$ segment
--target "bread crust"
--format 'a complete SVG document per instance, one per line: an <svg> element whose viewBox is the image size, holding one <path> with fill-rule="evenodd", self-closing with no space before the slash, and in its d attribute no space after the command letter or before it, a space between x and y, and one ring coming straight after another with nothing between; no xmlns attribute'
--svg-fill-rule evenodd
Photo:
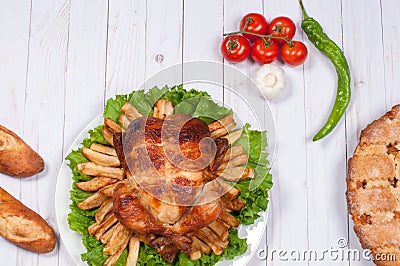
<svg viewBox="0 0 400 266"><path fill-rule="evenodd" d="M54 249L56 241L54 231L42 217L38 214L24 205L2 188L0 186L0 235L11 242L20 247L38 253L48 253Z"/></svg>
<svg viewBox="0 0 400 266"><path fill-rule="evenodd" d="M11 176L18 177L28 177L34 175L43 171L44 167L44 162L38 153L37 153L17 135L13 132L5 127L0 125L0 172Z"/></svg>
<svg viewBox="0 0 400 266"><path fill-rule="evenodd" d="M400 265L400 256L396 256L400 253L400 129L400 105L396 105L389 111L381 117L371 123L361 132L358 144L354 152L354 156L348 160L348 171L346 179L347 185L347 189L346 194L348 209L354 223L354 229L363 248L371 249L373 257L391 254L395 255L395 261L391 261L373 260L378 265Z"/></svg>

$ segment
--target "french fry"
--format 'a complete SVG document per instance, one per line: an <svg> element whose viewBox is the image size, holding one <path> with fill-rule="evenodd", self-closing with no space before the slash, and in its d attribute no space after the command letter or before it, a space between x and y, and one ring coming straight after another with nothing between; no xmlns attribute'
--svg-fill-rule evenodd
<svg viewBox="0 0 400 266"><path fill-rule="evenodd" d="M247 164L249 156L249 155L244 153L235 157L228 161L224 161L219 167L218 170L221 170L226 168L230 168L242 165Z"/></svg>
<svg viewBox="0 0 400 266"><path fill-rule="evenodd" d="M111 197L104 202L103 203L98 210L95 215L95 219L97 223L99 223L103 222L105 218L113 209L113 200Z"/></svg>
<svg viewBox="0 0 400 266"><path fill-rule="evenodd" d="M77 203L78 208L82 209L83 210L87 210L92 209L96 207L99 207L102 203L108 199L108 197L98 192L95 193L87 198L81 202Z"/></svg>
<svg viewBox="0 0 400 266"><path fill-rule="evenodd" d="M206 235L211 241L220 247L224 249L228 246L229 242L227 241L223 241L208 227L204 227L199 230L200 231Z"/></svg>
<svg viewBox="0 0 400 266"><path fill-rule="evenodd" d="M113 156L117 157L117 154L114 148L109 147L101 144L95 143L93 143L90 147L91 150L105 154L112 156Z"/></svg>
<svg viewBox="0 0 400 266"><path fill-rule="evenodd" d="M209 246L210 246L213 251L216 255L221 255L223 251L223 249L209 238L207 235L200 230L198 230L197 232L196 230L195 236L200 239L200 240L204 242Z"/></svg>
<svg viewBox="0 0 400 266"><path fill-rule="evenodd" d="M118 180L118 179L103 177L95 177L88 181L75 183L77 184L76 185L80 190L87 191L96 191L107 185L114 183Z"/></svg>
<svg viewBox="0 0 400 266"><path fill-rule="evenodd" d="M230 213L223 209L221 212L220 216L217 218L221 221L227 224L228 226L233 227L238 227L240 223L239 222L235 217L230 214Z"/></svg>
<svg viewBox="0 0 400 266"><path fill-rule="evenodd" d="M82 151L82 155L88 159L89 160L100 165L112 167L118 167L120 166L120 162L118 158L117 157L104 154L94 151L91 149L84 147L83 147Z"/></svg>
<svg viewBox="0 0 400 266"><path fill-rule="evenodd" d="M118 222L118 221L112 212L111 214L107 215L107 216L104 220L99 226L95 232L94 237L98 240L102 239L101 238L109 228L110 228L115 224Z"/></svg>
<svg viewBox="0 0 400 266"><path fill-rule="evenodd" d="M96 222L94 223L89 226L88 227L88 231L91 236L93 236L96 232L100 226L100 224Z"/></svg>
<svg viewBox="0 0 400 266"><path fill-rule="evenodd" d="M234 122L233 116L234 115L230 114L226 116L225 117L215 121L212 123L208 125L210 131L214 131L222 128Z"/></svg>
<svg viewBox="0 0 400 266"><path fill-rule="evenodd" d="M237 145L230 147L227 151L223 159L223 161L228 161L232 159L237 156L241 155L243 153L243 149L242 145Z"/></svg>
<svg viewBox="0 0 400 266"><path fill-rule="evenodd" d="M231 145L237 141L239 139L243 132L243 128L241 128L241 129L233 131L226 135L221 138L226 138L228 140L228 144Z"/></svg>
<svg viewBox="0 0 400 266"><path fill-rule="evenodd" d="M198 251L195 251L191 253L190 252L190 256L189 254L191 260L196 260L200 258L201 256L202 255L200 250L196 250Z"/></svg>
<svg viewBox="0 0 400 266"><path fill-rule="evenodd" d="M103 266L112 266L116 264L121 255L125 248L127 244L126 242L126 245L121 247L120 248L120 249L116 251L116 253L111 256L104 262Z"/></svg>
<svg viewBox="0 0 400 266"><path fill-rule="evenodd" d="M104 125L106 125L111 132L114 133L118 132L122 132L122 130L121 126L120 126L114 121L110 118L105 118L104 121Z"/></svg>
<svg viewBox="0 0 400 266"><path fill-rule="evenodd" d="M124 172L122 168L118 168L102 166L92 162L86 162L77 165L78 170L82 173L86 175L95 176L100 176L117 179L122 180L124 177Z"/></svg>
<svg viewBox="0 0 400 266"><path fill-rule="evenodd" d="M106 141L113 146L113 135L111 131L109 130L107 126L103 125L102 129L102 133Z"/></svg>
<svg viewBox="0 0 400 266"><path fill-rule="evenodd" d="M221 240L225 242L226 241L228 240L229 232L229 226L226 224L220 221L217 220L207 226L216 233Z"/></svg>
<svg viewBox="0 0 400 266"><path fill-rule="evenodd" d="M166 99L159 99L161 100L157 100L154 106L154 111L153 116L164 120L168 115L172 114L173 110L173 103Z"/></svg>
<svg viewBox="0 0 400 266"><path fill-rule="evenodd" d="M229 131L236 127L236 123L234 122L231 123L224 127L211 132L211 138L215 139L223 136L229 133Z"/></svg>
<svg viewBox="0 0 400 266"><path fill-rule="evenodd" d="M121 182L117 182L110 185L106 186L99 190L99 194L100 193L106 196L111 197L112 197L115 189L118 184L122 182L120 181Z"/></svg>
<svg viewBox="0 0 400 266"><path fill-rule="evenodd" d="M132 234L132 231L131 231L127 228L121 224L120 228L115 231L110 240L106 245L103 250L103 253L111 256L115 254L122 248L124 249L127 245Z"/></svg>
<svg viewBox="0 0 400 266"><path fill-rule="evenodd" d="M128 266L136 266L138 258L139 251L140 245L140 241L138 237L134 236L130 237L128 249L128 255L127 260L125 265Z"/></svg>
<svg viewBox="0 0 400 266"><path fill-rule="evenodd" d="M212 248L211 250L210 246L203 242L198 238L196 236L192 236L193 245L196 245L194 246L199 247L201 252L208 255L211 252Z"/></svg>
<svg viewBox="0 0 400 266"><path fill-rule="evenodd" d="M127 128L129 125L131 121L128 119L127 118L125 114L123 112L119 117L118 122L124 127L122 128Z"/></svg>
<svg viewBox="0 0 400 266"><path fill-rule="evenodd" d="M254 169L247 167L241 166L237 166L239 167L228 168L223 170L219 170L215 173L226 180L235 182L241 180L248 178L253 178L254 176Z"/></svg>
<svg viewBox="0 0 400 266"><path fill-rule="evenodd" d="M126 103L121 107L121 111L125 114L126 117L130 122L134 120L139 117L142 117L142 113L141 115L136 108L131 104L130 103Z"/></svg>
<svg viewBox="0 0 400 266"><path fill-rule="evenodd" d="M231 200L228 198L224 196L222 197L223 207L230 210L237 211L241 210L245 205L245 202L242 201L237 199Z"/></svg>
<svg viewBox="0 0 400 266"><path fill-rule="evenodd" d="M221 180L217 178L218 179L216 179L223 189L224 193L225 192L224 196L231 200L237 198L240 193L240 190L234 187L223 180Z"/></svg>
<svg viewBox="0 0 400 266"><path fill-rule="evenodd" d="M255 175L254 169L249 167L246 167L245 173L240 177L240 180L243 180L249 178L254 178L254 173Z"/></svg>
<svg viewBox="0 0 400 266"><path fill-rule="evenodd" d="M116 224L111 226L100 238L100 241L104 244L108 243L114 233L114 231L118 228L118 224L120 223L116 223Z"/></svg>

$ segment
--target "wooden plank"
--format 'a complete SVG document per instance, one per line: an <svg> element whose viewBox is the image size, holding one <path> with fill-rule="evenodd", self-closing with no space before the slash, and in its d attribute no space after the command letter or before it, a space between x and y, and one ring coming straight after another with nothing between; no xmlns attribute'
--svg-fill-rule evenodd
<svg viewBox="0 0 400 266"><path fill-rule="evenodd" d="M24 138L23 130L24 126L23 123L25 96L26 74L28 51L30 16L31 1L22 0L20 1L7 1L2 4L0 10L0 30L2 34L2 39L0 43L0 79L2 83L0 102L0 124L12 130L20 136ZM0 255L3 259L4 265L17 265L17 255L21 252L19 248L2 238L0 240ZM20 198L20 180L0 174L0 178L2 179L1 186L16 198Z"/></svg>
<svg viewBox="0 0 400 266"><path fill-rule="evenodd" d="M183 78L186 89L194 88L200 90L207 91L213 99L223 104L223 72L222 57L220 53L219 45L222 40L223 28L223 1L185 1L184 6L183 61L190 64L184 65L183 72ZM196 61L200 61L215 62L216 64L209 68L206 62L200 63L193 63ZM213 84L209 81L216 82L221 85ZM207 14L207 20L204 19L204 14ZM219 67L217 63L222 63Z"/></svg>
<svg viewBox="0 0 400 266"><path fill-rule="evenodd" d="M181 63L182 59L183 11L183 1L179 0L165 1L161 2L156 0L147 1L146 22L146 61L145 66L146 76L147 80L160 71L172 65ZM159 84L162 88L165 84ZM176 84L167 84L171 86Z"/></svg>
<svg viewBox="0 0 400 266"><path fill-rule="evenodd" d="M384 82L386 98L386 109L389 110L394 105L400 103L400 91L398 87L400 83L400 67L398 63L400 60L399 46L400 48L400 34L398 27L400 24L400 16L393 10L400 10L400 1L380 1L381 7L381 12L380 14L382 22L382 35L383 49L384 65L385 75Z"/></svg>
<svg viewBox="0 0 400 266"><path fill-rule="evenodd" d="M65 111L64 150L66 151L79 132L92 120L98 115L103 113L103 107L105 88L106 48L107 40L107 26L108 4L108 0L96 1L91 0L79 1L71 1L70 16L69 44L68 53L67 78L65 97Z"/></svg>
<svg viewBox="0 0 400 266"><path fill-rule="evenodd" d="M346 173L346 142L344 117L342 120L330 135L317 142L313 142L312 138L325 122L331 110L336 95L337 83L337 77L336 72L329 59L315 48L304 35L305 42L309 50L309 56L304 68L304 82L305 98L304 107L306 118L306 153L308 200L308 236L310 249L320 250L326 247L338 248L338 239L347 238L347 226L348 221L346 200L344 194L346 187L345 177ZM342 47L341 0L325 2L317 1L307 1L307 12L323 25L325 31L338 45ZM347 261L336 261L326 258L323 265L348 265ZM309 265L316 265L321 262L311 261Z"/></svg>
<svg viewBox="0 0 400 266"><path fill-rule="evenodd" d="M146 1L139 1L120 0L109 2L108 40L107 45L106 91L105 100L118 94L127 93L137 88L143 83L145 75L145 53L146 41L145 37L146 21Z"/></svg>
<svg viewBox="0 0 400 266"><path fill-rule="evenodd" d="M385 79L383 54L381 18L379 14L380 6L380 1L370 1L368 6L361 0L354 1L342 1L343 19L343 42L345 54L348 56L352 70L353 80L353 90L352 101L349 109L347 113L347 149L348 157L351 157L357 144L360 131L368 124L382 115L386 110L386 99L383 87L384 85L382 81ZM352 227L352 221L349 224L349 243L351 248L362 249ZM351 266L366 265L374 265L363 261L359 262L352 262ZM368 18L362 26L359 24L360 18ZM370 40L378 40L373 42Z"/></svg>
<svg viewBox="0 0 400 266"><path fill-rule="evenodd" d="M284 69L286 77L286 86L279 96L269 102L275 118L276 134L276 142L277 148L275 154L271 172L272 172L274 184L270 194L271 200L269 207L269 222L267 227L268 243L269 248L289 250L293 249L300 250L307 249L309 245L308 238L308 224L307 220L308 206L308 184L306 160L307 156L306 147L306 137L305 126L306 122L305 111L305 92L303 76L303 66L294 67L286 66L279 62L275 62L276 65L280 66ZM295 22L297 27L301 17L297 3L285 1L276 1L274 2L264 2L264 14L269 22L277 16L288 16ZM276 257L272 262L268 257L268 265L280 265L281 262ZM308 265L308 261L296 261L296 265ZM301 39L301 32L297 31L294 39ZM292 129L296 130L295 134Z"/></svg>
<svg viewBox="0 0 400 266"><path fill-rule="evenodd" d="M108 0L96 1L91 0L79 1L75 0L71 1L70 12L69 42L68 51L68 58L65 97L65 116L63 156L65 155L72 142L86 124L102 113L104 100L105 86L106 50L107 38ZM74 264L66 249L64 244L59 246L59 260L58 265L70 265Z"/></svg>
<svg viewBox="0 0 400 266"><path fill-rule="evenodd" d="M54 201L48 199L54 197L52 193L56 184L58 168L62 161L64 155L59 151L63 144L64 114L64 93L66 86L66 74L69 19L69 0L58 0L56 1L32 1L29 49L29 58L27 68L27 76L24 121L24 136L42 156L46 166L45 171L36 176L23 180L21 186L21 198L24 203L39 213L56 230L56 224L54 213ZM54 265L58 264L57 249L52 255L42 256L29 252L22 252L16 259L30 265Z"/></svg>

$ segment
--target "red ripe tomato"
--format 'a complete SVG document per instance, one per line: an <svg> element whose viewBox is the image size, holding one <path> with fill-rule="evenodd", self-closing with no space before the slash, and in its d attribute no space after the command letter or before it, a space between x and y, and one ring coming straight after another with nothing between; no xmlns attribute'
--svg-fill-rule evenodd
<svg viewBox="0 0 400 266"><path fill-rule="evenodd" d="M251 55L253 59L257 62L261 64L267 64L271 63L278 58L279 54L279 46L272 40L265 40L261 38L258 38L253 44L251 51Z"/></svg>
<svg viewBox="0 0 400 266"><path fill-rule="evenodd" d="M240 24L240 30L245 30L245 31L257 34L261 34L263 35L267 33L268 25L266 18L262 15L257 13L249 13L242 18ZM254 41L260 37L253 35L247 34L243 34L245 37L252 41ZM248 22L246 26L245 28L246 21L247 22Z"/></svg>
<svg viewBox="0 0 400 266"><path fill-rule="evenodd" d="M221 52L225 59L229 61L229 62L236 63L244 61L249 56L251 47L249 42L246 38L241 35L230 35L232 36L227 36L223 41L221 47Z"/></svg>
<svg viewBox="0 0 400 266"><path fill-rule="evenodd" d="M301 42L297 41L292 41L292 46L288 43L284 44L281 49L281 56L285 63L290 64L288 65L296 66L300 65L304 63L307 57L308 53L307 47Z"/></svg>
<svg viewBox="0 0 400 266"><path fill-rule="evenodd" d="M268 34L271 34L276 37L287 38L287 40L292 40L294 36L296 31L296 27L294 23L290 18L281 16L281 17L274 18L270 23L268 27ZM287 41L280 39L273 39L279 44L283 44Z"/></svg>

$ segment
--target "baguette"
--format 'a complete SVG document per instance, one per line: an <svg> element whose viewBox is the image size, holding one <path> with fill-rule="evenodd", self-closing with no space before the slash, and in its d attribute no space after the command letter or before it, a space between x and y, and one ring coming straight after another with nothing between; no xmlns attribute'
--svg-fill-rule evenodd
<svg viewBox="0 0 400 266"><path fill-rule="evenodd" d="M56 242L55 235L52 229L42 217L24 205L22 203L0 187L0 235L11 242L22 248L39 253L47 253L53 250Z"/></svg>
<svg viewBox="0 0 400 266"><path fill-rule="evenodd" d="M0 172L11 176L20 177L28 177L36 174L44 170L44 162L38 153L37 153L27 144L18 136L15 133L0 125Z"/></svg>

